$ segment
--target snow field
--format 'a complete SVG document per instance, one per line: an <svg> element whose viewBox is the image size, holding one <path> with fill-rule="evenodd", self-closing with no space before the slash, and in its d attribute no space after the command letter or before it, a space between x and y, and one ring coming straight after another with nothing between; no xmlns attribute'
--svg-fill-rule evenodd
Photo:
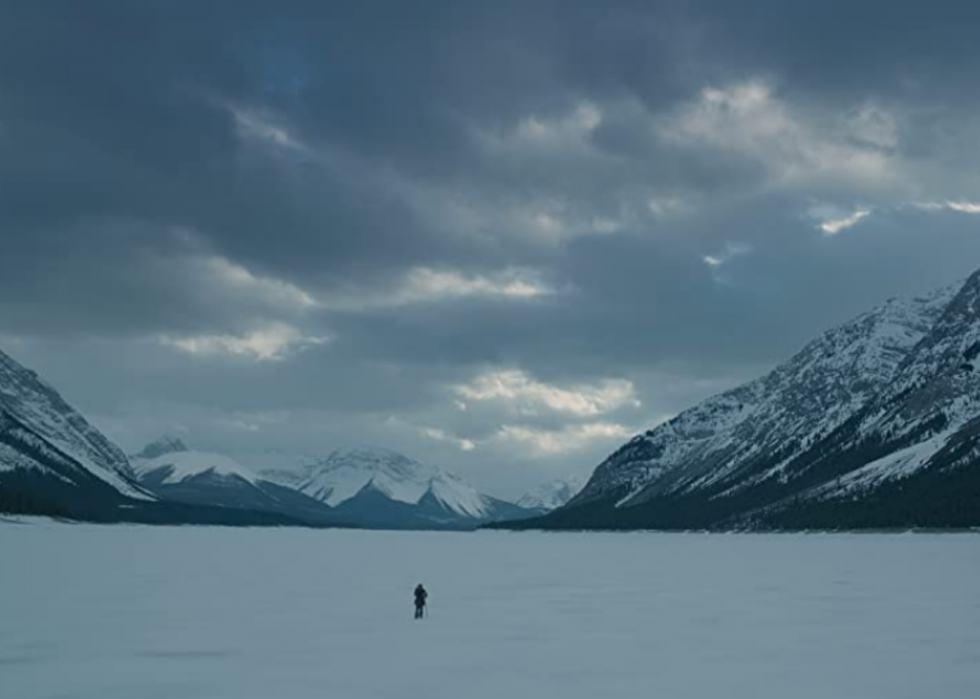
<svg viewBox="0 0 980 699"><path fill-rule="evenodd" d="M64 525L35 520L19 523L0 521L0 696L21 699L304 699L316 697L428 699L654 697L669 699L975 699L980 682L980 537L973 535L790 535L430 533ZM430 590L430 618L412 621L412 589L420 581Z"/></svg>

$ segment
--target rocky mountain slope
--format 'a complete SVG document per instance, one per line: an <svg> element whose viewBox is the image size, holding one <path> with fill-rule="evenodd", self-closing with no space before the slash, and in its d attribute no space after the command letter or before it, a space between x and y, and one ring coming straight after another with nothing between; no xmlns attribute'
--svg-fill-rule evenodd
<svg viewBox="0 0 980 699"><path fill-rule="evenodd" d="M81 487L81 482L93 477L121 495L139 499L153 499L135 483L135 476L124 453L91 425L60 396L54 388L39 378L35 372L21 365L0 350L0 455L0 470L28 470L40 475L51 476Z"/></svg>
<svg viewBox="0 0 980 699"><path fill-rule="evenodd" d="M980 465L976 459L980 388L973 362L980 353L980 276L978 272L963 284L911 299L895 299L821 336L768 375L710 399L627 443L599 466L582 492L563 508L527 526L635 528L718 528L967 526L980 523L980 499L972 499Z"/></svg>
<svg viewBox="0 0 980 699"><path fill-rule="evenodd" d="M929 332L905 359L892 381L851 420L788 467L788 478L799 478L798 474L819 473L821 478L810 477L805 485L815 484L800 502L782 501L760 513L762 520L804 526L811 520L834 518L852 525L895 526L909 520L924 526L975 526L980 524L980 379L975 362L980 352L980 272L976 273L964 285Z"/></svg>
<svg viewBox="0 0 980 699"><path fill-rule="evenodd" d="M125 454L89 423L33 371L23 366L0 351L0 499L8 510L36 511L64 515L111 512L132 501L151 502L154 497L139 486Z"/></svg>

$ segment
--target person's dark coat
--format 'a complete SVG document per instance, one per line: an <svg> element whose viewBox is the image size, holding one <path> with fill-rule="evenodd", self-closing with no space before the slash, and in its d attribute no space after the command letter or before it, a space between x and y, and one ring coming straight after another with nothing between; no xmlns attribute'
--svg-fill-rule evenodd
<svg viewBox="0 0 980 699"><path fill-rule="evenodd" d="M415 618L422 618L426 605L428 593L420 583L415 589L414 593L415 603Z"/></svg>

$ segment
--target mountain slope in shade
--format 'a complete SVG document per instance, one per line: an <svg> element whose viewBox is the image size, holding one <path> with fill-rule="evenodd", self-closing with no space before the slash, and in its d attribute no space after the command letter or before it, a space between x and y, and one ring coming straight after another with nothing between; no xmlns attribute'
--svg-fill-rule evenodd
<svg viewBox="0 0 980 699"><path fill-rule="evenodd" d="M96 476L79 462L63 452L11 415L0 409L0 511L39 514L88 519L112 519L119 509L130 502L139 502L130 499L104 480ZM141 493L141 502L149 496Z"/></svg>
<svg viewBox="0 0 980 699"><path fill-rule="evenodd" d="M816 471L824 477L795 503L782 501L762 512L763 521L804 521L831 514L845 521L866 521L875 526L895 526L903 517L928 526L973 526L980 512L980 377L975 363L980 353L980 271L967 281L933 327L900 366L893 381L844 426L787 467L791 477ZM870 503L866 508L855 508L857 502ZM816 479L804 479L808 486Z"/></svg>
<svg viewBox="0 0 980 699"><path fill-rule="evenodd" d="M516 504L526 509L542 513L551 511L566 504L581 490L585 483L584 479L576 477L571 477L563 479L556 479L543 484L527 492L518 500Z"/></svg>
<svg viewBox="0 0 980 699"><path fill-rule="evenodd" d="M16 430L22 445L25 440L58 453L60 457L100 480L123 496L145 500L153 499L135 484L135 476L124 453L89 423L60 396L54 388L39 378L35 372L24 367L0 350L0 414L8 430ZM21 469L34 469L41 473L51 470L40 461L24 458L16 462ZM19 449L9 442L5 449L8 457L0 462L0 471L14 463L10 453ZM72 481L74 469L62 469L61 476Z"/></svg>
<svg viewBox="0 0 980 699"><path fill-rule="evenodd" d="M272 513L315 524L335 524L341 522L330 507L293 489L266 480L234 459L226 455L191 450L177 438L162 437L149 445L133 458L133 466L142 486L164 500L192 505L211 506Z"/></svg>
<svg viewBox="0 0 980 699"><path fill-rule="evenodd" d="M845 422L890 381L907 354L928 331L956 291L948 288L913 299L894 299L840 327L830 330L764 377L710 399L629 443L600 467L575 502L586 502L614 490L618 502L638 504L657 495L739 484L744 475L774 471Z"/></svg>
<svg viewBox="0 0 980 699"><path fill-rule="evenodd" d="M153 496L138 486L125 454L80 415L48 384L4 353L0 351L0 510L92 518L111 519L119 516L120 508L153 502Z"/></svg>
<svg viewBox="0 0 980 699"><path fill-rule="evenodd" d="M972 361L980 352L977 318L980 282L976 274L963 284L911 299L895 299L827 333L766 376L708 400L629 442L600 465L583 491L567 505L532 526L576 527L655 528L842 526L958 526L968 520L980 523L980 498L970 506L952 494L958 485L968 491L977 471L977 400L980 390ZM922 498L932 498L931 505L916 504L914 476L924 476ZM966 517L943 514L939 501L958 511L968 509Z"/></svg>
<svg viewBox="0 0 980 699"><path fill-rule="evenodd" d="M530 516L531 512L512 504L484 495L455 475L388 450L361 448L344 451L336 451L325 457L300 457L297 470L279 469L262 472L263 477L299 491L334 508L338 516L362 526L388 528L472 528L486 522Z"/></svg>

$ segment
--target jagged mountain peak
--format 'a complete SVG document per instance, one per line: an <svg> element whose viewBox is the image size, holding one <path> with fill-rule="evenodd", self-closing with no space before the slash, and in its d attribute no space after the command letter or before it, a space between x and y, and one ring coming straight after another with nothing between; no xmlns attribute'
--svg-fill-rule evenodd
<svg viewBox="0 0 980 699"><path fill-rule="evenodd" d="M143 483L152 483L155 487L183 483L192 479L207 478L214 480L227 479L237 479L254 485L260 478L254 470L228 455L216 452L202 451L189 448L185 442L176 436L165 434L148 444L137 454L132 457L132 464L135 472Z"/></svg>
<svg viewBox="0 0 980 699"><path fill-rule="evenodd" d="M357 446L351 448L337 449L324 456L296 455L292 464L281 454L276 455L272 467L260 471L264 478L297 490L356 520L366 514L358 508L358 504L377 508L379 496L391 503L384 517L384 526L400 526L406 522L415 527L435 523L454 526L472 526L490 519L528 515L524 509L483 494L456 474L428 463L423 463L390 449L368 446ZM262 463L263 455L253 455L245 459L246 463ZM377 521L371 518L380 516L376 511L368 520Z"/></svg>
<svg viewBox="0 0 980 699"><path fill-rule="evenodd" d="M516 504L527 509L539 511L551 511L567 503L581 490L585 483L585 479L575 476L554 479L538 486L528 491L518 500Z"/></svg>
<svg viewBox="0 0 980 699"><path fill-rule="evenodd" d="M148 444L139 452L135 455L135 458L148 459L154 459L162 455L191 451L180 438L170 435L162 435Z"/></svg>
<svg viewBox="0 0 980 699"><path fill-rule="evenodd" d="M203 477L222 479L234 478L254 484L260 479L256 473L233 458L223 454L208 452L193 451L186 448L182 450L169 450L150 458L134 458L133 465L135 471L142 481L160 485L181 483L191 479Z"/></svg>
<svg viewBox="0 0 980 699"><path fill-rule="evenodd" d="M426 492L434 487L447 493L455 492L457 497L445 496L451 507L458 505L461 513L471 511L472 494L476 491L451 474L388 449L368 447L335 450L325 457L307 460L303 467L300 489L332 506L336 506L353 497L368 484L395 500L416 505Z"/></svg>

